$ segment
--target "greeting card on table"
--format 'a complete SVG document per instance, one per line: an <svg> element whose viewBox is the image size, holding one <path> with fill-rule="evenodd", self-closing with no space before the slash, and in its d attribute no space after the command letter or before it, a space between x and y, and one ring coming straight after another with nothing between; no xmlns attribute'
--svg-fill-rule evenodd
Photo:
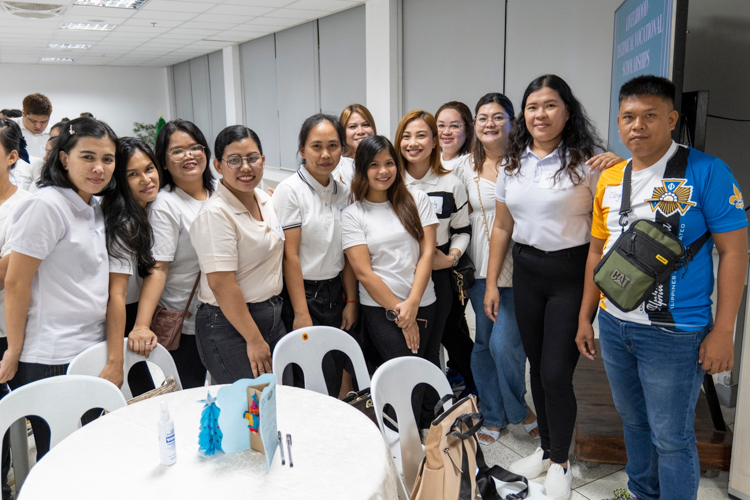
<svg viewBox="0 0 750 500"><path fill-rule="evenodd" d="M272 462L277 446L276 395L276 382L274 374L265 374L255 379L241 379L231 385L219 389L217 397L218 405L221 410L218 421L223 434L221 445L223 451L229 453L250 448L265 453L268 467Z"/></svg>

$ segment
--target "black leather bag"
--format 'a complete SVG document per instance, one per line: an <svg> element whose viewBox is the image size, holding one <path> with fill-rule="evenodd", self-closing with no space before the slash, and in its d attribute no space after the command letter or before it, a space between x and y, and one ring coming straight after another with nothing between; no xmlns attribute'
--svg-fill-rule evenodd
<svg viewBox="0 0 750 500"><path fill-rule="evenodd" d="M465 252L460 258L456 267L452 268L451 276L452 280L452 285L454 292L458 293L462 306L465 302L464 291L469 289L475 284L475 267L469 255Z"/></svg>

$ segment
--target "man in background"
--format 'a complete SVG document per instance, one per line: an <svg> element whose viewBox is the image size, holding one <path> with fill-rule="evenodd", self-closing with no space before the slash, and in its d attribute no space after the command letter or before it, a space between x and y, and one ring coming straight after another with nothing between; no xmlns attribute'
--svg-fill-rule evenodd
<svg viewBox="0 0 750 500"><path fill-rule="evenodd" d="M36 93L25 97L23 101L22 117L14 119L20 126L27 144L27 150L30 156L43 158L45 154L45 146L49 138L49 134L45 133L52 111L52 106L50 100L42 94Z"/></svg>

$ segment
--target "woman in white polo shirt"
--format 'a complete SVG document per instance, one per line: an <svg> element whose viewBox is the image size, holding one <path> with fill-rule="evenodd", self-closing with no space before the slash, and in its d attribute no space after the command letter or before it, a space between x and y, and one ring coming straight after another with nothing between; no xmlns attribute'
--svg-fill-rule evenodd
<svg viewBox="0 0 750 500"><path fill-rule="evenodd" d="M588 169L586 162L602 150L600 139L582 107L565 81L554 75L544 75L531 82L524 93L521 110L511 130L504 169L498 175L496 189L496 216L493 228L486 280L489 284L497 281L512 236L514 307L523 345L530 364L532 395L537 413L541 445L534 454L511 465L513 472L532 478L549 469L545 482L547 494L556 499L569 499L572 474L568 457L576 416L576 403L572 379L579 355L575 342L591 228L593 199L599 174ZM496 322L500 298L498 287L487 286L484 301L486 315Z"/></svg>
<svg viewBox="0 0 750 500"><path fill-rule="evenodd" d="M265 160L259 138L250 128L235 124L222 130L216 138L214 168L223 177L217 184L216 194L202 208L190 227L191 240L198 256L202 273L197 320L197 335L201 356L213 379L220 384L232 383L241 378L253 378L272 371L272 352L275 345L286 332L281 316L282 262L284 251L284 234L277 219L269 196L257 187L262 179Z"/></svg>
<svg viewBox="0 0 750 500"><path fill-rule="evenodd" d="M158 196L161 177L154 153L146 143L135 137L120 138L116 158L117 167L114 174L114 188L107 190L101 199L107 230L107 245L111 261L107 323L108 327L123 332L128 339L128 346L131 351L147 357L157 344L156 335L148 328L134 329L142 279L150 274L156 263L151 252L153 245L153 232L148 220L147 207ZM137 396L154 388L153 380L145 361L134 364L126 375L133 395Z"/></svg>
<svg viewBox="0 0 750 500"><path fill-rule="evenodd" d="M341 213L349 204L349 187L333 178L332 171L339 162L345 137L343 128L334 115L316 114L305 120L299 134L299 153L303 161L297 172L280 183L273 194L273 205L285 235L284 277L285 281L283 317L288 332L315 324L350 330L357 318L356 279L350 265L346 261L341 244ZM351 388L351 381L346 381L343 394L339 382L345 362L345 356L330 354L335 362L335 367L324 361L324 374L331 394L342 396Z"/></svg>
<svg viewBox="0 0 750 500"><path fill-rule="evenodd" d="M344 108L339 117L339 121L345 132L346 140L344 143L344 150L340 160L333 173L334 178L347 185L350 186L354 175L354 159L358 145L364 138L377 134L375 122L369 110L364 106L360 104L353 104Z"/></svg>
<svg viewBox="0 0 750 500"><path fill-rule="evenodd" d="M415 110L404 115L396 131L395 144L399 149L401 162L405 170L404 177L405 184L412 190L421 190L427 194L439 221L436 233L436 245L432 276L437 298L437 309L435 323L425 357L439 367L440 343L448 350L450 359L456 363L456 368L472 386L471 365L471 353L473 345L470 337L459 330L444 329L454 301L451 277L451 269L457 265L460 257L466 251L471 235L471 227L469 219L469 209L466 189L460 179L446 170L441 163L437 124L435 118L427 111Z"/></svg>
<svg viewBox="0 0 750 500"><path fill-rule="evenodd" d="M8 346L0 365L0 383L7 383L14 389L37 380L65 373L69 362L83 350L105 339L105 328L108 295L109 261L106 245L104 218L96 197L109 183L115 168L117 137L105 123L89 118L80 118L70 122L58 139L55 149L42 174L40 183L45 187L19 204L13 218L10 260L5 280L6 321ZM123 373L122 332L118 339L111 338L108 361L100 376L121 386ZM38 458L49 450L49 430L40 418L30 417L35 435Z"/></svg>
<svg viewBox="0 0 750 500"><path fill-rule="evenodd" d="M190 227L195 217L214 191L214 177L208 165L211 153L203 134L197 126L187 120L177 119L169 122L162 128L157 138L155 152L157 161L164 175L164 184L155 201L149 207L148 218L154 233L153 256L156 262L153 272L143 280L141 291L134 330L149 328L157 305L176 311L184 310L199 276L200 269L197 255L190 239ZM205 385L206 370L201 361L195 337L195 318L198 302L194 296L189 308L191 317L185 319L179 347L171 352L184 389Z"/></svg>
<svg viewBox="0 0 750 500"><path fill-rule="evenodd" d="M424 357L429 339L435 327L436 307L435 292L431 277L435 248L435 233L438 222L427 195L419 190L410 191L404 184L398 154L388 139L382 136L371 136L360 143L355 161L356 168L352 186L353 203L342 212L343 247L359 281L362 320L369 339L385 362L396 357L413 355Z"/></svg>
<svg viewBox="0 0 750 500"><path fill-rule="evenodd" d="M471 110L465 103L457 101L451 101L442 105L435 114L441 150L441 162L444 168L449 171L455 171L457 167L467 161L470 155L472 144L474 140L474 130Z"/></svg>

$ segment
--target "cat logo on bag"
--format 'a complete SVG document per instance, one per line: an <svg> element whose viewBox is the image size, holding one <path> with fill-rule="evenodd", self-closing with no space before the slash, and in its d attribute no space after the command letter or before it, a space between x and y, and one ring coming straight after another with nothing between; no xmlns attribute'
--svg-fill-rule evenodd
<svg viewBox="0 0 750 500"><path fill-rule="evenodd" d="M611 279L620 286L624 289L632 280L629 278L619 270L615 269L611 274Z"/></svg>

